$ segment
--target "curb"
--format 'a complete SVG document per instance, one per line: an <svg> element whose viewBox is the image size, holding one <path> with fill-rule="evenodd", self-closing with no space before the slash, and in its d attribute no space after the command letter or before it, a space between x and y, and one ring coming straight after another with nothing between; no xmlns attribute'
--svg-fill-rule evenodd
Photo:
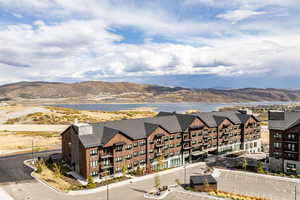
<svg viewBox="0 0 300 200"><path fill-rule="evenodd" d="M26 162L31 161L33 160L31 159L27 159L29 160L26 160L22 163L26 166L34 170L34 171L29 174L36 180L47 187L53 191L57 193L63 194L67 194L66 192L62 191L59 190L50 185L43 180L35 176L34 175L33 173L37 170L36 168L26 163Z"/></svg>
<svg viewBox="0 0 300 200"><path fill-rule="evenodd" d="M32 167L25 162L32 161L32 159L28 159L23 162L24 165L34 170L35 171L31 172L31 176L39 182L46 186L50 189L58 193L66 195L70 195L74 196L79 195L91 194L104 191L108 188L107 187L106 185L91 189L80 190L62 191L59 190L51 186L43 180L33 175L33 172L37 171L36 170L36 168ZM164 175L179 171L184 169L184 166L180 166L175 168L166 170L164 171L151 174L126 180L120 182L114 183L108 185L110 189L137 182L153 178L158 175ZM200 163L195 163L187 165L186 168L189 168L202 165L206 163L204 162L198 162Z"/></svg>

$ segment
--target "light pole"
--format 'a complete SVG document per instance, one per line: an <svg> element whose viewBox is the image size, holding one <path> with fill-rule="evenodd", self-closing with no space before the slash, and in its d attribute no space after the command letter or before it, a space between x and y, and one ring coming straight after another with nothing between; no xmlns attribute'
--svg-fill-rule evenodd
<svg viewBox="0 0 300 200"><path fill-rule="evenodd" d="M109 187L107 182L107 200L109 200Z"/></svg>
<svg viewBox="0 0 300 200"><path fill-rule="evenodd" d="M297 200L297 184L295 184L295 200Z"/></svg>
<svg viewBox="0 0 300 200"><path fill-rule="evenodd" d="M32 139L32 162L34 162L34 143Z"/></svg>
<svg viewBox="0 0 300 200"><path fill-rule="evenodd" d="M187 184L186 181L186 162L184 165L184 178L185 186Z"/></svg>

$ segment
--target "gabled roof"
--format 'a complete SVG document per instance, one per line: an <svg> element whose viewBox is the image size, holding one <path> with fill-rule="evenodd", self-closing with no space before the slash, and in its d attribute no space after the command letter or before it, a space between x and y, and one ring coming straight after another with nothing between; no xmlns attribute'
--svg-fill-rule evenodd
<svg viewBox="0 0 300 200"><path fill-rule="evenodd" d="M278 118L278 121L277 118L272 118L272 120L269 120L269 129L278 130L286 130L291 128L295 126L300 124L300 112L284 112L284 118Z"/></svg>
<svg viewBox="0 0 300 200"><path fill-rule="evenodd" d="M158 114L158 116L150 118L132 119L114 121L88 124L86 124L79 126L73 125L75 131L77 132L82 131L78 136L82 144L86 147L98 146L105 145L115 134L120 133L132 140L143 139L148 137L158 126L169 133L173 133L185 131L191 124L196 118L199 118L203 123L209 127L216 127L220 124L226 119L227 119L233 123L242 123L250 117L250 115L242 114L237 111L226 111L224 112L207 112L191 114L181 114L166 112L162 112Z"/></svg>

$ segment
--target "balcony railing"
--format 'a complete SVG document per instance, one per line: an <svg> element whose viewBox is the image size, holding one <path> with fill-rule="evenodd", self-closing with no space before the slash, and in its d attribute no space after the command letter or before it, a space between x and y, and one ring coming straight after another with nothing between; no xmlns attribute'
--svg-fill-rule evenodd
<svg viewBox="0 0 300 200"><path fill-rule="evenodd" d="M192 139L188 137L184 137L183 140L185 142L191 141Z"/></svg>
<svg viewBox="0 0 300 200"><path fill-rule="evenodd" d="M101 155L101 157L102 159L114 157L113 156L112 154L103 154L105 155Z"/></svg>
<svg viewBox="0 0 300 200"><path fill-rule="evenodd" d="M165 145L161 142L157 143L155 143L155 147L159 148L164 146Z"/></svg>

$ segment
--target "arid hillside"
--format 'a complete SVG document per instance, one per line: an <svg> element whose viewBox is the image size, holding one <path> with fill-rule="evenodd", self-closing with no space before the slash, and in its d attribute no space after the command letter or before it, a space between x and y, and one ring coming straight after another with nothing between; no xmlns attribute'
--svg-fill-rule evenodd
<svg viewBox="0 0 300 200"><path fill-rule="evenodd" d="M113 82L91 81L88 82L70 83L48 82L22 82L4 85L0 86L0 100L6 100L26 102L50 102L81 103L124 103L147 102L238 102L261 101L291 101L300 100L300 90L264 89L251 88L226 90L214 89L194 89L178 87L169 87L154 85L140 84L124 82Z"/></svg>

